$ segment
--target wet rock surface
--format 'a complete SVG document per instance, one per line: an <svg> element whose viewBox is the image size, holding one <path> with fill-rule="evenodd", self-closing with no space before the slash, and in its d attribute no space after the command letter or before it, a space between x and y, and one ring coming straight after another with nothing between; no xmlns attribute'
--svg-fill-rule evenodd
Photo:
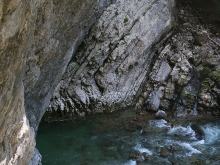
<svg viewBox="0 0 220 165"><path fill-rule="evenodd" d="M35 148L34 153L32 155L29 165L42 165L41 161L42 159L42 157L38 150Z"/></svg>
<svg viewBox="0 0 220 165"><path fill-rule="evenodd" d="M205 134L201 127L195 124L192 124L191 127L195 132L195 137L199 140L204 140L205 138Z"/></svg>

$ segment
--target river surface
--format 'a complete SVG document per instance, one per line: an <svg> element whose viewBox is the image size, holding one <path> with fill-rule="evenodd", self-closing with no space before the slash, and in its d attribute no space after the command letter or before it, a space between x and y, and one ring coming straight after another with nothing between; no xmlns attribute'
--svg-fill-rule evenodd
<svg viewBox="0 0 220 165"><path fill-rule="evenodd" d="M37 147L42 155L43 156L42 163L44 165L134 165L142 163L141 165L188 165L220 165L220 121L215 119L211 120L205 119L176 119L169 122L162 119L156 120L153 118L148 118L141 121L142 126L133 129L127 128L126 123L138 122L140 121L134 120L130 116L134 116L133 111L129 110L109 115L101 116L77 122L54 122L40 125L37 137Z"/></svg>

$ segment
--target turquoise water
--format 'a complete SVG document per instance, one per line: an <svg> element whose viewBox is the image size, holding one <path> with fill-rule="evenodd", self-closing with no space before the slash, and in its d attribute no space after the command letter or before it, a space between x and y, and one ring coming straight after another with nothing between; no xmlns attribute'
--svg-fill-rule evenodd
<svg viewBox="0 0 220 165"><path fill-rule="evenodd" d="M220 164L220 124L219 120L214 120L210 121L202 120L196 123L204 133L204 139L197 139L196 132L190 127L196 120L178 121L168 122L164 120L145 119L141 122L143 126L136 129L125 129L126 123L138 122L129 117L132 113L121 112L121 113L105 117L99 116L95 119L90 119L85 121L75 122L61 122L45 124L40 125L37 137L37 147L42 155L43 157L42 164L45 165L136 165L139 161L143 164L159 164L163 165L170 164L205 164L216 165ZM132 160L131 154L139 154L138 158ZM146 157L140 154L145 152ZM131 122L126 119L132 120Z"/></svg>

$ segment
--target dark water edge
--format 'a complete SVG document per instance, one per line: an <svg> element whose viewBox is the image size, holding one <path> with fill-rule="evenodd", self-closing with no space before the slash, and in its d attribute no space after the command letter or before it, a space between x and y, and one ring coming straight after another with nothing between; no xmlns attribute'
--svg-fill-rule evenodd
<svg viewBox="0 0 220 165"><path fill-rule="evenodd" d="M154 120L154 115L147 113L141 116L135 114L135 112L131 109L126 110L107 115L102 115L82 121L76 122L63 122L43 123L40 125L37 137L37 147L39 150L43 157L42 164L45 165L115 165L134 165L139 163L146 164L216 164L220 164L220 121L209 118L199 118L197 117L185 119L177 119L168 121L162 120ZM204 139L196 139L195 131L193 131L191 127L192 123L198 125L204 132ZM144 160L140 160L142 157L140 153L146 153L147 155ZM140 156L134 156L135 154Z"/></svg>
<svg viewBox="0 0 220 165"><path fill-rule="evenodd" d="M134 116L135 112L130 109L126 111L121 111L116 113L101 115L95 117L91 117L84 120L76 121L55 122L49 123L41 123L38 131L37 140L37 147L40 151L43 157L42 165L61 164L65 165L74 164L91 164L104 163L108 162L112 165L112 159L118 160L122 162L126 162L128 155L124 156L118 155L115 153L112 155L108 153L116 149L111 147L112 144L117 143L118 138L120 138L118 132L125 129L120 124L120 118L125 118L129 116ZM122 133L126 136L130 135L125 132Z"/></svg>

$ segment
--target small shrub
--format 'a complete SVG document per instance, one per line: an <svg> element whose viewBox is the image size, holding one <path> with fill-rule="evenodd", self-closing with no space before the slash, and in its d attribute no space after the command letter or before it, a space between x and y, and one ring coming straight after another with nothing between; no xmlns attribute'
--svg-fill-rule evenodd
<svg viewBox="0 0 220 165"><path fill-rule="evenodd" d="M128 17L124 18L124 23L127 23L128 22L128 18L126 18Z"/></svg>

